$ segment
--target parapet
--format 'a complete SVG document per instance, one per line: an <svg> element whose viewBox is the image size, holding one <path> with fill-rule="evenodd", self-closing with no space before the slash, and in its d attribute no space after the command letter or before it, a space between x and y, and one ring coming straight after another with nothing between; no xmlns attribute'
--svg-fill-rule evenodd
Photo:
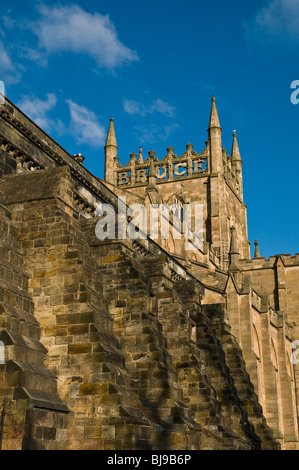
<svg viewBox="0 0 299 470"><path fill-rule="evenodd" d="M261 269L269 269L273 268L279 257L280 258L285 267L292 266L299 266L299 252L294 255L288 254L279 254L272 256L268 258L263 257L257 258L253 258L249 260L243 259L239 260L241 265L244 270Z"/></svg>
<svg viewBox="0 0 299 470"><path fill-rule="evenodd" d="M122 187L142 186L147 185L148 181L149 171L151 159L153 159L155 173L158 184L164 182L206 176L208 169L207 156L208 158L208 146L199 154L193 150L193 144L186 144L186 151L179 158L172 147L168 147L166 155L160 160L155 156L155 152L152 150L148 152L148 156L144 161L142 153L142 149L139 149L139 155L137 160L137 154L133 153L130 156L130 161L123 166L118 161L114 168L117 176L116 181L117 186Z"/></svg>

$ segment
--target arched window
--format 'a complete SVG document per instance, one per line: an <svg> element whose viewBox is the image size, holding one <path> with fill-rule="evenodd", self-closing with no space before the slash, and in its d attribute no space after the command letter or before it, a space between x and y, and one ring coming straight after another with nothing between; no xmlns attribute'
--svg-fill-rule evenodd
<svg viewBox="0 0 299 470"><path fill-rule="evenodd" d="M184 200L178 195L175 194L168 200L167 205L172 213L179 219L182 221L183 221L184 213Z"/></svg>

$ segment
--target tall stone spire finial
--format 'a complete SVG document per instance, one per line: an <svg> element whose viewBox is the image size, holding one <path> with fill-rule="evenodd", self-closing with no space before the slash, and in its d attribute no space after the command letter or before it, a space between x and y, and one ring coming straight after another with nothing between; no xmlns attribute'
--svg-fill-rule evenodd
<svg viewBox="0 0 299 470"><path fill-rule="evenodd" d="M236 230L234 226L233 225L230 229L231 233L231 238L229 254L229 261L230 259L229 266L229 272L238 271L239 271L239 261L240 255L237 243L235 232Z"/></svg>
<svg viewBox="0 0 299 470"><path fill-rule="evenodd" d="M259 244L257 240L256 240L254 244L255 244L255 247L254 258L260 258L260 254L258 246Z"/></svg>
<svg viewBox="0 0 299 470"><path fill-rule="evenodd" d="M105 181L112 183L115 183L115 173L114 169L118 159L117 156L117 150L118 150L115 133L114 124L114 120L112 116L110 119L110 123L106 141L105 150Z"/></svg>
<svg viewBox="0 0 299 470"><path fill-rule="evenodd" d="M143 156L142 149L140 146L139 151L138 162L139 164L143 164Z"/></svg>
<svg viewBox="0 0 299 470"><path fill-rule="evenodd" d="M241 161L241 158L238 144L237 139L237 135L235 129L233 132L233 141L231 155L232 161Z"/></svg>
<svg viewBox="0 0 299 470"><path fill-rule="evenodd" d="M220 201L221 193L219 190L224 169L223 167L222 142L222 130L220 126L217 109L216 108L216 100L213 95L208 132L208 146L207 151L208 155L207 162L207 168L210 175L209 177L208 188L209 206L212 210L209 210L209 218L208 222L209 226L209 243L215 246L220 246L222 243L220 229L222 223L220 219L222 215L221 210L222 205Z"/></svg>
<svg viewBox="0 0 299 470"><path fill-rule="evenodd" d="M117 147L114 125L114 119L112 116L110 119L110 123L108 132L107 136L106 143L105 147L109 146L113 146Z"/></svg>
<svg viewBox="0 0 299 470"><path fill-rule="evenodd" d="M216 105L216 99L213 95L212 100L212 105L211 109L209 125L209 129L213 128L217 128L221 129L217 110Z"/></svg>
<svg viewBox="0 0 299 470"><path fill-rule="evenodd" d="M238 144L236 131L234 129L233 134L233 139L231 155L231 160L232 170L236 177L238 182L238 190L242 200L243 200L243 191L242 170L242 162L241 158Z"/></svg>
<svg viewBox="0 0 299 470"><path fill-rule="evenodd" d="M208 131L209 139L210 154L209 167L209 171L214 174L220 173L223 171L222 144L222 129L221 129L217 110L216 105L216 100L213 95Z"/></svg>
<svg viewBox="0 0 299 470"><path fill-rule="evenodd" d="M155 171L154 162L155 152L151 150L150 152L149 150L149 159L150 165L149 163L148 182L148 188L152 188L156 187L156 175Z"/></svg>

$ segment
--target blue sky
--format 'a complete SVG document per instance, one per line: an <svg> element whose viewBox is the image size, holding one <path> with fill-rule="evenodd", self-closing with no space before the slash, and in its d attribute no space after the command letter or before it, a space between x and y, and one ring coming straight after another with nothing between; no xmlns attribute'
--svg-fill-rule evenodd
<svg viewBox="0 0 299 470"><path fill-rule="evenodd" d="M199 153L205 146L211 101L211 96L215 95L223 136L223 146L231 153L232 131L236 128L243 165L244 197L248 212L248 234L253 250L255 238L259 241L260 254L267 257L279 253L299 253L298 183L299 167L299 105L291 103L291 83L299 79L299 0L236 0L207 2L200 0L153 0L149 2L133 0L88 0L76 2L0 1L0 78L5 84L6 95L71 154L82 153L85 158L85 166L98 177L103 177L105 139L110 117L114 117L120 161L126 163L131 152L155 150L159 159L165 156L168 145L180 156L189 141Z"/></svg>

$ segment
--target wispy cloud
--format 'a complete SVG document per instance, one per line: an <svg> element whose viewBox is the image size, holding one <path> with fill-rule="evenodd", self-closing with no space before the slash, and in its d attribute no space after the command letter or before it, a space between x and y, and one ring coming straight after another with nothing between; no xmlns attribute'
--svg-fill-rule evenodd
<svg viewBox="0 0 299 470"><path fill-rule="evenodd" d="M45 68L48 66L48 60L46 54L42 51L39 50L33 47L30 47L26 45L22 45L18 46L18 56L22 59L27 59L38 64L40 67Z"/></svg>
<svg viewBox="0 0 299 470"><path fill-rule="evenodd" d="M246 39L249 44L256 43L266 46L270 44L290 44L299 42L299 0L271 0L267 5L260 9L255 16L252 21L244 24L245 29Z"/></svg>
<svg viewBox="0 0 299 470"><path fill-rule="evenodd" d="M74 4L53 6L37 4L37 19L32 20L25 16L19 21L10 9L2 18L0 29L0 79L8 83L19 83L27 69L24 59L33 62L39 67L47 68L50 56L56 54L74 53L78 56L87 56L96 64L96 69L105 68L113 72L116 68L139 60L137 52L132 50L120 41L115 27L108 16L96 12L92 14L84 10L79 6Z"/></svg>
<svg viewBox="0 0 299 470"><path fill-rule="evenodd" d="M95 113L87 108L76 103L70 99L64 101L67 105L70 117L68 125L64 125L62 121L51 118L50 113L57 107L57 99L56 95L52 93L48 93L45 100L33 96L25 95L16 105L40 127L47 132L53 132L70 136L74 138L77 144L86 144L92 147L100 147L104 145L106 133L106 129L99 121Z"/></svg>
<svg viewBox="0 0 299 470"><path fill-rule="evenodd" d="M4 82L9 83L18 83L21 77L21 67L14 64L10 55L10 53L5 46L3 41L0 39L0 77Z"/></svg>
<svg viewBox="0 0 299 470"><path fill-rule="evenodd" d="M174 124L159 126L156 124L151 124L146 126L144 125L140 125L135 127L136 134L140 142L149 143L155 143L162 140L164 141L167 140L171 133L180 127L178 123L172 123Z"/></svg>
<svg viewBox="0 0 299 470"><path fill-rule="evenodd" d="M87 12L77 5L57 6L39 5L38 9L40 14L40 18L31 24L32 30L38 38L38 48L44 50L49 54L67 52L72 52L78 54L85 54L93 59L98 67L105 67L112 70L116 67L138 60L138 56L136 52L124 45L118 38L117 32L108 15L102 15L97 12L93 14Z"/></svg>
<svg viewBox="0 0 299 470"><path fill-rule="evenodd" d="M69 131L75 138L78 144L85 144L89 145L93 147L101 147L104 145L106 133L106 130L103 125L99 123L98 119L94 112L85 107L80 105L76 103L71 100L66 100L69 107L71 121Z"/></svg>
<svg viewBox="0 0 299 470"><path fill-rule="evenodd" d="M59 121L51 119L47 114L51 111L56 107L57 101L56 95L52 93L48 93L46 99L42 100L39 98L27 95L23 96L21 100L17 104L18 107L40 127L47 132L51 131L56 130L62 126L62 123Z"/></svg>
<svg viewBox="0 0 299 470"><path fill-rule="evenodd" d="M123 103L123 107L125 112L131 115L135 115L135 114L139 115L144 116L148 113L148 111L145 106L141 103L137 101L133 100L129 100L125 99Z"/></svg>
<svg viewBox="0 0 299 470"><path fill-rule="evenodd" d="M171 106L166 102L158 98L157 100L147 107L139 101L125 99L123 103L123 107L124 111L131 115L138 115L143 116L157 112L162 114L168 117L173 117L175 114L175 107Z"/></svg>
<svg viewBox="0 0 299 470"><path fill-rule="evenodd" d="M173 117L175 113L175 107L171 106L166 102L160 99L158 99L152 104L151 108L151 112L157 112L162 114L168 117Z"/></svg>
<svg viewBox="0 0 299 470"><path fill-rule="evenodd" d="M3 70L12 71L13 69L13 65L8 53L8 52L5 48L3 41L0 41L0 63L1 67Z"/></svg>
<svg viewBox="0 0 299 470"><path fill-rule="evenodd" d="M123 101L123 108L125 112L131 115L146 117L150 117L157 113L161 114L163 117L163 121L165 118L172 119L166 124L161 122L160 124L147 122L146 124L139 124L135 126L136 135L141 142L148 143L154 143L160 140L166 140L171 133L176 129L179 128L179 124L173 122L176 112L176 108L159 98L147 106L139 101L131 100L127 99Z"/></svg>
<svg viewBox="0 0 299 470"><path fill-rule="evenodd" d="M5 28L9 29L15 26L16 24L16 19L11 17L12 16L4 15L2 18L3 26L4 24Z"/></svg>

